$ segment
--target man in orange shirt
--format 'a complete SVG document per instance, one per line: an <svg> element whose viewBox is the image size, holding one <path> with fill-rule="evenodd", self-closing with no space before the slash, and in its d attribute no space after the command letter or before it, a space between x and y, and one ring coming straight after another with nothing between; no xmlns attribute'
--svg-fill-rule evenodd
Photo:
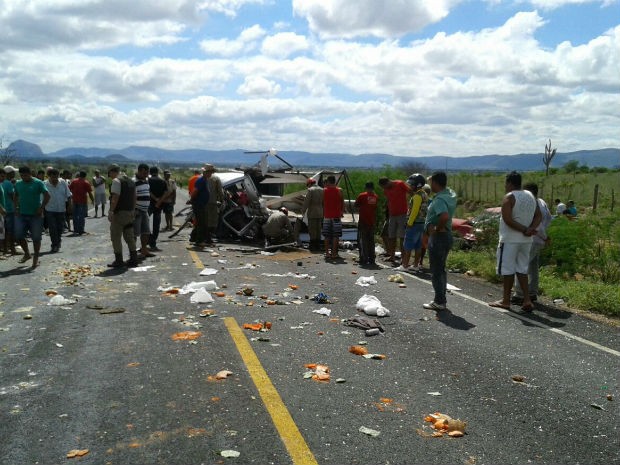
<svg viewBox="0 0 620 465"><path fill-rule="evenodd" d="M342 235L342 226L341 219L344 213L344 197L341 189L336 186L336 180L334 175L329 175L326 179L326 183L323 192L323 211L324 213L322 233L324 237L325 255L326 259L335 259L340 258L338 254L338 247L339 239Z"/></svg>

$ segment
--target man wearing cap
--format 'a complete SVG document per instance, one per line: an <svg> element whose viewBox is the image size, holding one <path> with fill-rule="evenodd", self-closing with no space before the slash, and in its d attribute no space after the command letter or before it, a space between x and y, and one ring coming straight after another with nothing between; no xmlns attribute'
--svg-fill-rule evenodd
<svg viewBox="0 0 620 465"><path fill-rule="evenodd" d="M110 235L114 253L115 259L112 263L108 264L109 267L118 268L125 266L134 267L138 266L138 262L136 246L136 239L134 233L134 218L136 210L136 192L135 183L126 174L121 172L119 165L113 163L108 169L108 176L112 181L110 189L111 195L108 219L110 223ZM121 238L126 242L129 252L130 259L126 262L123 262L123 248Z"/></svg>
<svg viewBox="0 0 620 465"><path fill-rule="evenodd" d="M359 266L371 266L375 265L375 244L374 233L376 221L376 215L378 203L378 198L374 191L374 182L367 182L365 185L365 191L358 195L355 204L359 212L358 231Z"/></svg>
<svg viewBox="0 0 620 465"><path fill-rule="evenodd" d="M308 231L310 239L309 249L313 251L321 251L321 234L323 215L323 188L317 185L315 179L309 178L306 183L308 189L302 208L301 215L307 214L308 224Z"/></svg>
<svg viewBox="0 0 620 465"><path fill-rule="evenodd" d="M106 216L105 215L105 210L106 198L105 185L106 181L105 177L101 176L100 170L96 169L94 172L94 175L92 179L92 184L94 188L95 194L94 192L95 201L94 199L95 211L95 219L98 215L98 209L101 205L102 217Z"/></svg>
<svg viewBox="0 0 620 465"><path fill-rule="evenodd" d="M205 237L207 244L212 244L219 220L219 206L223 204L225 197L224 192L220 178L214 174L216 171L215 167L211 164L204 164L204 174L209 192L209 198L207 206L207 210L208 232L206 238Z"/></svg>
<svg viewBox="0 0 620 465"><path fill-rule="evenodd" d="M171 179L171 170L164 170L164 179L167 184L167 190L170 194L163 203L163 211L165 215L166 226L165 231L173 231L173 218L174 208L176 201L176 193L177 187L175 179Z"/></svg>
<svg viewBox="0 0 620 465"><path fill-rule="evenodd" d="M15 183L15 236L24 251L24 255L19 262L24 263L32 258L32 269L36 268L39 263L39 256L43 227L43 214L45 207L50 200L50 196L44 183L32 175L31 169L27 166L23 166L18 169L22 180ZM30 233L33 244L34 256L30 255L26 238L28 232Z"/></svg>
<svg viewBox="0 0 620 465"><path fill-rule="evenodd" d="M5 178L2 183L2 187L4 191L5 204L4 205L5 209L4 226L5 231L3 251L12 255L16 255L17 253L14 240L15 224L14 192L15 174L18 171L12 165L6 165L3 170L5 174Z"/></svg>

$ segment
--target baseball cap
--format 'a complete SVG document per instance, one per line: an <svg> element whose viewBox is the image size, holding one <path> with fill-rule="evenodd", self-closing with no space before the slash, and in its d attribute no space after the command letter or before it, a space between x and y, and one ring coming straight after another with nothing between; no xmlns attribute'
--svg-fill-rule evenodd
<svg viewBox="0 0 620 465"><path fill-rule="evenodd" d="M8 165L4 167L4 172L7 173L13 173L19 171L16 168L10 165Z"/></svg>

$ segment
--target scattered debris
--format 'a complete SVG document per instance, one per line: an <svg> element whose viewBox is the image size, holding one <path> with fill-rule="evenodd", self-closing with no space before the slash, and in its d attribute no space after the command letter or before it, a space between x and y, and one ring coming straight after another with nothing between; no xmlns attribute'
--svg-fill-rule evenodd
<svg viewBox="0 0 620 465"><path fill-rule="evenodd" d="M215 375L215 379L219 380L224 379L233 374L233 372L228 370L221 370Z"/></svg>
<svg viewBox="0 0 620 465"><path fill-rule="evenodd" d="M66 456L68 458L73 458L80 457L84 456L89 453L89 449L84 449L80 450L76 449L73 449L68 452Z"/></svg>
<svg viewBox="0 0 620 465"><path fill-rule="evenodd" d="M518 383L524 383L525 381L525 377L521 375L513 375L511 378L513 382Z"/></svg>
<svg viewBox="0 0 620 465"><path fill-rule="evenodd" d="M360 432L373 437L376 437L380 435L380 431L365 427L366 426L362 426L359 428L359 432Z"/></svg>
<svg viewBox="0 0 620 465"><path fill-rule="evenodd" d="M198 291L199 289L203 289L207 291L213 291L217 289L217 285L215 281L211 280L210 281L196 282L191 282L185 285L179 290L179 294L183 294L194 293Z"/></svg>
<svg viewBox="0 0 620 465"><path fill-rule="evenodd" d="M104 308L99 311L100 314L114 314L123 313L127 310L125 308L119 307L115 307L113 308Z"/></svg>
<svg viewBox="0 0 620 465"><path fill-rule="evenodd" d="M324 293L320 292L313 296L312 301L313 299L316 303L323 304L327 304L331 303L328 296Z"/></svg>
<svg viewBox="0 0 620 465"><path fill-rule="evenodd" d="M130 268L132 271L137 272L145 272L153 268L155 268L155 265L144 265L146 266L142 266Z"/></svg>
<svg viewBox="0 0 620 465"><path fill-rule="evenodd" d="M593 404L590 404L590 406L596 409L601 410L605 410L605 408L601 405L595 403L591 403Z"/></svg>
<svg viewBox="0 0 620 465"><path fill-rule="evenodd" d="M205 268L198 274L201 276L206 276L213 275L218 273L218 270L217 270L213 268Z"/></svg>
<svg viewBox="0 0 620 465"><path fill-rule="evenodd" d="M330 378L330 371L328 365L316 364L307 364L303 365L311 371L304 373L304 378L311 378L316 381L323 382L329 382Z"/></svg>
<svg viewBox="0 0 620 465"><path fill-rule="evenodd" d="M272 327L272 323L267 321L263 322L259 322L250 324L248 323L243 324L243 329L249 329L255 331L267 331L271 329Z"/></svg>
<svg viewBox="0 0 620 465"><path fill-rule="evenodd" d="M198 338L202 335L202 332L196 331L184 331L186 332L182 332L174 333L171 337L171 339L175 341L184 340L194 340Z"/></svg>
<svg viewBox="0 0 620 465"><path fill-rule="evenodd" d="M50 299L47 305L52 306L57 306L70 305L74 304L78 301L74 299L68 299L59 294L57 294L50 298Z"/></svg>
<svg viewBox="0 0 620 465"><path fill-rule="evenodd" d="M261 273L262 276L273 277L289 277L301 279L315 279L315 276L311 276L307 274L295 273L289 272L285 274L265 273Z"/></svg>
<svg viewBox="0 0 620 465"><path fill-rule="evenodd" d="M447 415L436 411L434 414L429 414L423 420L432 424L432 428L436 430L436 433L432 437L441 437L446 434L451 437L461 437L465 434L465 430L467 423L458 419L454 419Z"/></svg>
<svg viewBox="0 0 620 465"><path fill-rule="evenodd" d="M436 392L427 392L428 395L437 396L441 396L442 394L440 392L434 391Z"/></svg>
<svg viewBox="0 0 620 465"><path fill-rule="evenodd" d="M385 355L381 354L374 354L369 353L361 355L365 358L370 359L383 360L387 358Z"/></svg>
<svg viewBox="0 0 620 465"><path fill-rule="evenodd" d="M214 300L210 293L205 290L205 288L200 288L195 292L194 292L190 299L191 304L192 303L209 303L214 302Z"/></svg>
<svg viewBox="0 0 620 465"><path fill-rule="evenodd" d="M404 279L402 275L398 274L393 274L395 275L390 275L388 276L388 280L389 282L400 283L404 283Z"/></svg>
<svg viewBox="0 0 620 465"><path fill-rule="evenodd" d="M321 307L323 308L313 310L313 311L311 312L330 317L329 316L331 315L331 309L328 309L324 307Z"/></svg>
<svg viewBox="0 0 620 465"><path fill-rule="evenodd" d="M240 452L233 450L224 450L220 452L220 454L221 456L227 458L235 458L240 456Z"/></svg>
<svg viewBox="0 0 620 465"><path fill-rule="evenodd" d="M360 276L355 283L357 285L363 287L367 287L371 285L377 284L377 281L374 276Z"/></svg>
<svg viewBox="0 0 620 465"><path fill-rule="evenodd" d="M368 349L365 347L357 345L355 345L349 347L349 352L356 355L364 355L368 354Z"/></svg>

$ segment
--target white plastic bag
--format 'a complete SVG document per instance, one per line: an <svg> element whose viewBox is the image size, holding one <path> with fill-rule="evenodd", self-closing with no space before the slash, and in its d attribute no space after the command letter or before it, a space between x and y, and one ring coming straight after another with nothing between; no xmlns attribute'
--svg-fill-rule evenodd
<svg viewBox="0 0 620 465"><path fill-rule="evenodd" d="M181 295L197 292L200 288L208 291L212 291L217 289L216 281L210 280L212 281L196 282L191 282L185 285L179 290L179 294L183 294Z"/></svg>
<svg viewBox="0 0 620 465"><path fill-rule="evenodd" d="M390 312L389 310L382 306L381 302L376 296L364 294L358 301L356 305L357 310L361 311L370 316L376 316L380 317L389 316Z"/></svg>
<svg viewBox="0 0 620 465"><path fill-rule="evenodd" d="M196 292L194 292L190 299L191 304L192 303L210 303L214 301L214 300L210 293L208 292L203 288L199 288Z"/></svg>
<svg viewBox="0 0 620 465"><path fill-rule="evenodd" d="M48 305L53 306L57 306L70 305L74 304L78 301L74 299L68 299L63 296L59 294L57 294L50 298Z"/></svg>
<svg viewBox="0 0 620 465"><path fill-rule="evenodd" d="M377 281L374 276L360 276L357 280L355 284L360 286L365 287L372 285L377 284Z"/></svg>

